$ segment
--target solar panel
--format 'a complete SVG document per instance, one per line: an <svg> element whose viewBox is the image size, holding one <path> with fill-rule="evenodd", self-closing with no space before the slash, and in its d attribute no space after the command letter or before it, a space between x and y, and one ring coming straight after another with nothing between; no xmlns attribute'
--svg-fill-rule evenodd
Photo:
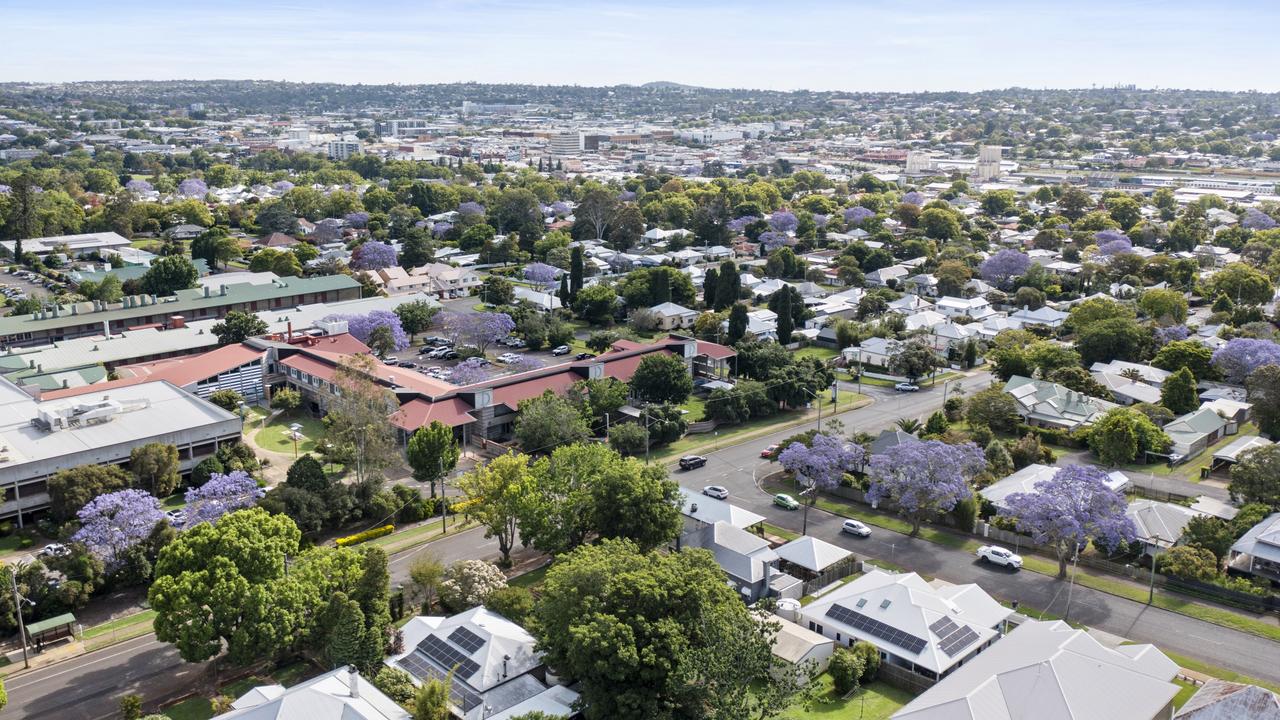
<svg viewBox="0 0 1280 720"><path fill-rule="evenodd" d="M956 623L949 618L944 616L929 626L929 630L940 639L945 639L959 628Z"/></svg>
<svg viewBox="0 0 1280 720"><path fill-rule="evenodd" d="M448 672L437 667L433 664L420 651L416 650L397 661L401 668L421 681L436 679L444 681L448 678ZM467 687L455 675L450 692L450 698L454 705L462 709L464 713L468 713L482 703L481 697Z"/></svg>
<svg viewBox="0 0 1280 720"><path fill-rule="evenodd" d="M826 615L837 621L902 648L914 654L918 654L926 647L927 642L923 639L895 628L875 619L837 604L833 604L828 610Z"/></svg>
<svg viewBox="0 0 1280 720"><path fill-rule="evenodd" d="M472 654L484 645L484 641L478 636L465 627L458 627L450 634L448 639L467 653Z"/></svg>
<svg viewBox="0 0 1280 720"><path fill-rule="evenodd" d="M437 664L440 668L449 669L457 667L456 676L465 679L472 677L479 669L479 665L460 651L437 636L433 634L427 636L416 648Z"/></svg>
<svg viewBox="0 0 1280 720"><path fill-rule="evenodd" d="M973 629L966 626L958 633L953 634L944 641L939 649L949 657L954 657L977 640L980 636Z"/></svg>

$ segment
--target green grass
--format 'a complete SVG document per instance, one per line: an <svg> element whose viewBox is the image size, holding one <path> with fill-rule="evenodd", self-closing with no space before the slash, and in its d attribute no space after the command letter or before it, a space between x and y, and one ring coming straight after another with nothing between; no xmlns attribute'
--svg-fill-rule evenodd
<svg viewBox="0 0 1280 720"><path fill-rule="evenodd" d="M792 541L801 537L799 533L794 532L778 526L763 522L763 526L767 534L776 536L788 541Z"/></svg>
<svg viewBox="0 0 1280 720"><path fill-rule="evenodd" d="M1272 683L1229 670L1210 665L1170 651L1162 650L1166 655L1184 669L1207 675L1231 682L1257 685L1273 692L1280 693L1280 684Z"/></svg>
<svg viewBox="0 0 1280 720"><path fill-rule="evenodd" d="M83 637L88 640L113 634L117 634L141 628L145 632L150 632L152 628L152 622L156 615L155 610L144 610L104 623L90 627L84 630Z"/></svg>
<svg viewBox="0 0 1280 720"><path fill-rule="evenodd" d="M695 396L690 396L688 400L678 407L689 412L685 417L686 421L691 423L702 421L705 417L705 402L702 398Z"/></svg>
<svg viewBox="0 0 1280 720"><path fill-rule="evenodd" d="M1196 692L1199 688L1199 686L1176 677L1173 682L1178 685L1180 689L1173 699L1173 704L1175 708L1181 708Z"/></svg>
<svg viewBox="0 0 1280 720"><path fill-rule="evenodd" d="M389 553L398 553L424 544L444 535L441 531L441 521L434 520L369 541L370 544L378 545ZM453 534L472 527L472 523L459 516L451 516L448 521L447 532Z"/></svg>
<svg viewBox="0 0 1280 720"><path fill-rule="evenodd" d="M827 718L845 720L886 720L914 698L911 694L878 681L870 683L846 699L836 696L829 673L823 673L812 681L823 685L817 697L807 709L799 705L791 707L781 716L783 720L808 720L812 718Z"/></svg>
<svg viewBox="0 0 1280 720"><path fill-rule="evenodd" d="M185 506L185 493L175 493L163 499L161 504L163 510L171 510L180 508Z"/></svg>
<svg viewBox="0 0 1280 720"><path fill-rule="evenodd" d="M297 453L300 455L315 451L317 440L323 437L325 431L322 423L316 419L295 414L284 414L251 436L253 444L262 449L283 454L294 454L294 442L289 436L289 426L294 423L300 424L304 439L297 443Z"/></svg>
<svg viewBox="0 0 1280 720"><path fill-rule="evenodd" d="M794 351L793 354L796 358L813 357L826 362L839 356L839 352L835 349L815 346L810 346Z"/></svg>
<svg viewBox="0 0 1280 720"><path fill-rule="evenodd" d="M193 697L164 709L164 715L173 720L208 720L213 717L213 712L211 702L208 698L200 697Z"/></svg>
<svg viewBox="0 0 1280 720"><path fill-rule="evenodd" d="M1212 445L1207 447L1202 453L1189 462L1173 467L1163 462L1147 464L1137 464L1123 466L1126 471L1139 474L1148 473L1163 476L1174 476L1190 482L1201 482L1201 470L1208 468L1213 460L1213 454L1223 447L1243 436L1257 433L1257 427L1252 423L1244 423L1236 435L1227 435Z"/></svg>
<svg viewBox="0 0 1280 720"><path fill-rule="evenodd" d="M508 579L508 586L522 587L528 589L532 589L541 586L551 565L545 565L533 570Z"/></svg>

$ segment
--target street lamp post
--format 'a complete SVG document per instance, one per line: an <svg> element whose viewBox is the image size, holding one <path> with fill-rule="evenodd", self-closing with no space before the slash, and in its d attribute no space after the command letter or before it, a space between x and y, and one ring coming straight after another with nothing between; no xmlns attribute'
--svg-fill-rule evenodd
<svg viewBox="0 0 1280 720"><path fill-rule="evenodd" d="M1162 538L1157 534L1154 538L1154 547L1151 556L1151 568L1150 573L1148 605L1152 605L1154 598L1154 579L1156 572L1156 564Z"/></svg>
<svg viewBox="0 0 1280 720"><path fill-rule="evenodd" d="M20 595L17 585L16 576L21 566L20 562L15 561L10 567L10 571L11 587L14 599L15 611L19 626L23 657L24 664L24 668L30 669L26 633L24 619L22 613L22 607L23 601L33 606L34 603Z"/></svg>
<svg viewBox="0 0 1280 720"><path fill-rule="evenodd" d="M301 432L302 425L298 423L294 423L289 426L290 431L288 435L292 439L295 453L295 460L298 456L298 442L305 437Z"/></svg>

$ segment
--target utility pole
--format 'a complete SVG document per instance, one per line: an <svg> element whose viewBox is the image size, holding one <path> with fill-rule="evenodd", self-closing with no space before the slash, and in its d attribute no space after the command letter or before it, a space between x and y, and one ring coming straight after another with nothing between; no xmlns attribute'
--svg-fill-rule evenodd
<svg viewBox="0 0 1280 720"><path fill-rule="evenodd" d="M1071 605L1077 566L1079 554L1079 547L1077 544L1072 563L1072 570L1069 588L1066 610L1064 616L1064 621L1069 622L1069 616Z"/></svg>
<svg viewBox="0 0 1280 720"><path fill-rule="evenodd" d="M30 669L29 663L26 632L24 619L22 613L22 604L25 599L19 594L16 580L16 576L20 566L16 561L10 567L11 586L14 599L15 609L19 625L23 656L24 668Z"/></svg>

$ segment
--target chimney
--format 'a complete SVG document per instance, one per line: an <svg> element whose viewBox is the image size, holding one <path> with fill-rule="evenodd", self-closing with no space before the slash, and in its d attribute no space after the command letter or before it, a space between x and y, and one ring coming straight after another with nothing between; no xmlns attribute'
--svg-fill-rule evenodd
<svg viewBox="0 0 1280 720"><path fill-rule="evenodd" d="M206 298L210 297L211 293L209 285L205 285L203 289L203 296Z"/></svg>
<svg viewBox="0 0 1280 720"><path fill-rule="evenodd" d="M157 304L157 295L155 294L151 294L150 297L150 304L153 305Z"/></svg>
<svg viewBox="0 0 1280 720"><path fill-rule="evenodd" d="M56 318L60 317L60 311L61 307L60 304L53 304L53 317Z"/></svg>
<svg viewBox="0 0 1280 720"><path fill-rule="evenodd" d="M692 503L690 507L690 513L692 514L696 514L698 510L698 506L697 503Z"/></svg>
<svg viewBox="0 0 1280 720"><path fill-rule="evenodd" d="M504 654L503 659L502 672L502 676L504 679L508 677L508 663L511 658L510 654Z"/></svg>
<svg viewBox="0 0 1280 720"><path fill-rule="evenodd" d="M227 292L227 288L225 284L221 284L223 285L220 285L220 296L226 296Z"/></svg>
<svg viewBox="0 0 1280 720"><path fill-rule="evenodd" d="M104 320L102 324L103 334L104 337L110 339L109 321Z"/></svg>
<svg viewBox="0 0 1280 720"><path fill-rule="evenodd" d="M74 303L70 305L71 309L71 314L74 316L78 315L78 305Z"/></svg>
<svg viewBox="0 0 1280 720"><path fill-rule="evenodd" d="M169 325L170 329L180 329L185 327L185 321L184 316L180 315L171 315Z"/></svg>
<svg viewBox="0 0 1280 720"><path fill-rule="evenodd" d="M347 678L350 695L353 699L357 699L360 697L359 692L359 675L355 665L349 665L347 668Z"/></svg>
<svg viewBox="0 0 1280 720"><path fill-rule="evenodd" d="M287 328L286 341L291 343L292 337L292 324L290 320L287 324Z"/></svg>

